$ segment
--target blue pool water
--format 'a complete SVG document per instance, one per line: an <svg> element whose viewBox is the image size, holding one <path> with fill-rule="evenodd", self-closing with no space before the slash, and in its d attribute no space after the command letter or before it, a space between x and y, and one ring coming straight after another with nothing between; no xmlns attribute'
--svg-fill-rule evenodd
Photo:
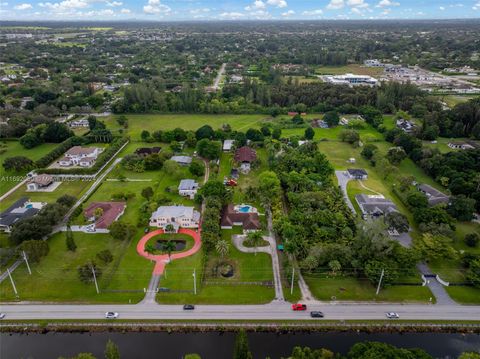
<svg viewBox="0 0 480 359"><path fill-rule="evenodd" d="M33 208L33 205L32 204L28 204L27 203L26 208Z"/></svg>
<svg viewBox="0 0 480 359"><path fill-rule="evenodd" d="M241 206L243 207L239 207L238 211L243 213L247 213L250 212L251 208L250 206Z"/></svg>

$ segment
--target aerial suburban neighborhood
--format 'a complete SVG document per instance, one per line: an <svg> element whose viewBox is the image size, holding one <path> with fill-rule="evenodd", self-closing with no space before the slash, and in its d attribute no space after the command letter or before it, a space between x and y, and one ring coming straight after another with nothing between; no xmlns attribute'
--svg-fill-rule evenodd
<svg viewBox="0 0 480 359"><path fill-rule="evenodd" d="M78 2L78 21L0 21L0 358L52 357L79 359L127 357L201 358L254 358L479 358L480 304L480 35L479 19L399 20L322 20L284 1L269 0L245 3L232 20L230 11L210 19L213 9L186 2L180 10L193 21L141 21L134 16L122 2ZM345 9L356 15L403 7L399 2L329 1L315 16ZM4 14L32 7L57 14L72 2L7 5ZM175 19L172 2L149 1L143 7L153 18L164 12ZM34 333L50 344L49 331L60 332L59 343L42 347L20 333ZM97 22L86 19L100 15L99 7L118 12L118 18ZM89 331L75 346L60 336ZM87 355L78 348L90 348L89 340L98 340ZM433 342L425 343L419 332L428 332ZM279 18L270 18L264 12L278 12ZM187 339L189 330L201 341ZM412 335L412 343L397 333ZM153 343L166 352L151 350ZM216 340L205 338L211 330Z"/></svg>

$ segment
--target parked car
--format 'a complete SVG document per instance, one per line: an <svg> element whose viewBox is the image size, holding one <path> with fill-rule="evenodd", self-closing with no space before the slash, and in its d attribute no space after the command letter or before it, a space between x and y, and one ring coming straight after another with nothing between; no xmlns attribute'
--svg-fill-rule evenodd
<svg viewBox="0 0 480 359"><path fill-rule="evenodd" d="M311 311L310 314L311 317L314 318L323 318L324 316L323 312L319 311Z"/></svg>
<svg viewBox="0 0 480 359"><path fill-rule="evenodd" d="M195 306L190 304L186 304L183 306L183 310L194 310L195 308Z"/></svg>
<svg viewBox="0 0 480 359"><path fill-rule="evenodd" d="M119 314L116 312L106 312L105 314L105 318L108 319L114 319L118 318Z"/></svg>
<svg viewBox="0 0 480 359"><path fill-rule="evenodd" d="M292 304L292 310L295 311L304 311L308 308L307 307L305 304L295 303L297 304Z"/></svg>
<svg viewBox="0 0 480 359"><path fill-rule="evenodd" d="M387 314L386 312L386 317L390 319L398 319L399 317L399 315L395 312L388 312Z"/></svg>
<svg viewBox="0 0 480 359"><path fill-rule="evenodd" d="M6 314L4 313L0 313L0 320L5 318Z"/></svg>

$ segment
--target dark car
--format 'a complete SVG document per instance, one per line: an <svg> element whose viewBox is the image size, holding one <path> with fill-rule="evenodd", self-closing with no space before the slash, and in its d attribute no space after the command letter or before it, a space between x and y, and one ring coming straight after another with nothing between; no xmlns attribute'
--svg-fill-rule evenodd
<svg viewBox="0 0 480 359"><path fill-rule="evenodd" d="M194 310L195 308L195 306L190 304L186 304L183 306L183 310Z"/></svg>
<svg viewBox="0 0 480 359"><path fill-rule="evenodd" d="M311 317L314 318L323 318L324 316L323 312L317 311L311 311L310 314Z"/></svg>

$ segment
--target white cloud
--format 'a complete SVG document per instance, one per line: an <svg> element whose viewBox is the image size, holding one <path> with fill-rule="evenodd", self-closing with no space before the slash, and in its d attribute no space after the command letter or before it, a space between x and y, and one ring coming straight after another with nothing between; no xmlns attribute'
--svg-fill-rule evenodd
<svg viewBox="0 0 480 359"><path fill-rule="evenodd" d="M126 8L122 8L120 11L120 13L125 14L130 14L131 12L131 10Z"/></svg>
<svg viewBox="0 0 480 359"><path fill-rule="evenodd" d="M196 15L194 14L206 13L212 11L208 8L199 8L195 9L191 9L190 12L189 10L190 14Z"/></svg>
<svg viewBox="0 0 480 359"><path fill-rule="evenodd" d="M124 5L122 4L124 3L119 1L115 1L109 2L107 0L107 6L116 7Z"/></svg>
<svg viewBox="0 0 480 359"><path fill-rule="evenodd" d="M168 6L160 3L160 0L148 0L148 4L143 7L143 11L147 14L153 15L158 14L166 14L171 12L171 8Z"/></svg>
<svg viewBox="0 0 480 359"><path fill-rule="evenodd" d="M237 12L225 12L220 14L219 13L219 17L223 19L233 20L238 19L245 17L245 14Z"/></svg>
<svg viewBox="0 0 480 359"><path fill-rule="evenodd" d="M347 0L347 5L352 7L359 8L365 8L369 6L370 5L363 0Z"/></svg>
<svg viewBox="0 0 480 359"><path fill-rule="evenodd" d="M246 6L245 9L247 11L251 11L262 10L266 8L266 4L261 0L257 0L251 5Z"/></svg>
<svg viewBox="0 0 480 359"><path fill-rule="evenodd" d="M479 1L471 8L474 10L480 10L480 1Z"/></svg>
<svg viewBox="0 0 480 359"><path fill-rule="evenodd" d="M271 14L267 11L263 10L256 10L258 11L249 12L249 16L259 20L263 20L272 18Z"/></svg>
<svg viewBox="0 0 480 359"><path fill-rule="evenodd" d="M442 11L446 10L445 9L445 7L441 6L438 8Z"/></svg>
<svg viewBox="0 0 480 359"><path fill-rule="evenodd" d="M344 0L330 0L329 4L327 5L327 9L334 10L340 9L344 7L345 5Z"/></svg>
<svg viewBox="0 0 480 359"><path fill-rule="evenodd" d="M39 3L39 6L42 7L47 8L57 13L70 13L76 9L79 9L88 7L88 3L86 1L82 0L64 0L64 1L57 3L45 2L47 3Z"/></svg>
<svg viewBox="0 0 480 359"><path fill-rule="evenodd" d="M282 13L281 15L284 17L288 17L295 14L295 11L291 10L289 10L287 11Z"/></svg>
<svg viewBox="0 0 480 359"><path fill-rule="evenodd" d="M267 4L270 5L280 8L288 7L287 6L287 2L284 0L267 0Z"/></svg>
<svg viewBox="0 0 480 359"><path fill-rule="evenodd" d="M310 10L304 11L303 10L302 15L309 16L319 16L323 14L323 11L321 9L318 9L314 10Z"/></svg>
<svg viewBox="0 0 480 359"><path fill-rule="evenodd" d="M378 7L383 7L398 6L401 4L399 3L394 1L388 0L382 0L375 6Z"/></svg>
<svg viewBox="0 0 480 359"><path fill-rule="evenodd" d="M27 3L21 3L23 4L19 4L15 6L14 5L14 9L19 10L25 10L32 9L32 5Z"/></svg>

